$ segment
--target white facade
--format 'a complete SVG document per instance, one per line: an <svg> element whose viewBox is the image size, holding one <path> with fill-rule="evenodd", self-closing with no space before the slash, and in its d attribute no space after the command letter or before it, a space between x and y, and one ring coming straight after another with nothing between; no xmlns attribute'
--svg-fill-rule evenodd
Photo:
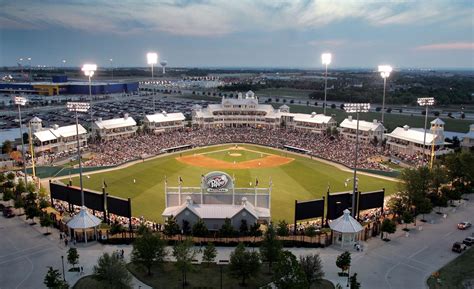
<svg viewBox="0 0 474 289"><path fill-rule="evenodd" d="M376 120L374 120L371 122L359 120L359 141L367 143L374 141L376 138L379 143L382 140L385 128L381 123ZM342 137L349 140L356 140L357 120L352 118L352 116L347 117L339 126L339 131Z"/></svg>
<svg viewBox="0 0 474 289"><path fill-rule="evenodd" d="M409 126L399 127L395 128L391 133L385 134L387 138L387 144L391 152L396 152L411 156L420 154L431 155L434 144L434 152L435 156L443 155L452 151L444 146L451 144L444 141L445 138L444 133L444 122L438 118L431 122L431 126L430 130L426 132L425 146L423 146L425 133L423 128L410 128Z"/></svg>
<svg viewBox="0 0 474 289"><path fill-rule="evenodd" d="M126 138L135 135L137 128L137 124L135 120L127 114L125 114L123 118L117 118L106 120L99 119L93 123L92 130L92 136L97 137L103 140L107 141L115 139Z"/></svg>
<svg viewBox="0 0 474 289"><path fill-rule="evenodd" d="M58 153L65 152L77 149L76 125L71 125L59 127L60 126L54 124L52 128L42 128L41 121L39 118L34 118L32 123L34 150L36 154L45 152L54 153ZM87 147L87 136L88 138L87 130L83 126L79 124L78 127L79 140L81 148ZM34 128L33 126L34 121Z"/></svg>
<svg viewBox="0 0 474 289"><path fill-rule="evenodd" d="M227 98L223 97L220 104L211 104L205 108L198 106L193 107L193 125L202 128L229 127L259 127L272 129L282 127L286 127L295 129L321 133L325 131L328 127L332 127L337 125L335 120L331 117L316 114L316 113L311 114L289 113L289 106L283 105L278 109L274 109L272 105L266 104L259 104L258 99L252 91L248 91L244 97L240 92L237 99Z"/></svg>
<svg viewBox="0 0 474 289"><path fill-rule="evenodd" d="M184 114L180 112L176 113L168 113L164 111L160 113L156 113L152 115L146 115L144 122L148 127L148 131L155 133L159 133L177 130L184 128L185 124L185 118Z"/></svg>
<svg viewBox="0 0 474 289"><path fill-rule="evenodd" d="M474 124L471 124L470 127L469 132L465 134L461 143L461 146L465 149L472 149L474 146Z"/></svg>

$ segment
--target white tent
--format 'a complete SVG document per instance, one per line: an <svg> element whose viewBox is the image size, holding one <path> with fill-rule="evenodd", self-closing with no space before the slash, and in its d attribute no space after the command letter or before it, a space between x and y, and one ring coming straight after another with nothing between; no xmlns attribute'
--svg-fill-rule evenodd
<svg viewBox="0 0 474 289"><path fill-rule="evenodd" d="M101 221L101 220L93 215L88 211L86 207L83 206L78 214L73 217L67 224L70 229L74 229L75 231L79 230L83 230L84 232L84 241L87 242L86 231L87 229L94 228L94 233L96 228L96 227L100 225Z"/></svg>
<svg viewBox="0 0 474 289"><path fill-rule="evenodd" d="M340 242L342 248L347 243L352 244L356 241L356 237L359 232L363 230L363 228L357 220L350 216L350 211L348 209L344 210L344 211L342 216L336 219L329 223L329 225L334 234L334 241Z"/></svg>

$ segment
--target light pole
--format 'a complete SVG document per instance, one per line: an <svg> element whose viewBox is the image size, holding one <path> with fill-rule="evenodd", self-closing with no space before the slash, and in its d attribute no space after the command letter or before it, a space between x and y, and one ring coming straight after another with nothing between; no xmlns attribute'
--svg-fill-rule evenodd
<svg viewBox="0 0 474 289"><path fill-rule="evenodd" d="M435 99L432 97L429 97L425 98L418 98L417 101L420 106L424 106L425 108L425 116L424 129L423 148L423 164L426 165L426 155L425 151L426 141L426 134L428 114L428 108L429 106L433 106L435 102Z"/></svg>
<svg viewBox="0 0 474 289"><path fill-rule="evenodd" d="M383 95L382 112L381 121L383 125L384 123L384 118L385 104L386 86L386 81L390 74L392 70L392 67L389 65L379 65L378 68L378 73L379 71L384 81Z"/></svg>
<svg viewBox="0 0 474 289"><path fill-rule="evenodd" d="M20 96L14 96L13 99L15 105L17 105L18 109L19 118L20 132L20 136L22 147L22 152L23 164L24 172L25 186L25 190L27 186L27 178L26 161L24 145L23 133L22 128L21 108L21 106L25 106L27 101L28 100L24 97Z"/></svg>
<svg viewBox="0 0 474 289"><path fill-rule="evenodd" d="M78 121L78 112L86 112L90 109L90 105L89 103L79 102L67 102L67 108L69 111L73 111L75 113L76 127L77 149L77 154L79 165L80 186L81 196L81 204L83 208L84 206L84 195L83 188L82 167L81 155L80 146L79 136Z"/></svg>
<svg viewBox="0 0 474 289"><path fill-rule="evenodd" d="M62 264L63 278L63 280L66 281L65 274L64 260L64 256L62 254L61 258Z"/></svg>
<svg viewBox="0 0 474 289"><path fill-rule="evenodd" d="M114 73L113 60L111 57L109 60L110 62L112 74L112 81L114 78Z"/></svg>
<svg viewBox="0 0 474 289"><path fill-rule="evenodd" d="M146 54L147 58L147 62L150 66L151 65L152 84L153 86L154 75L153 71L154 65L158 63L158 54L154 52L150 52ZM155 97L154 92L152 96L153 100L153 112L155 113L156 110L155 105Z"/></svg>
<svg viewBox="0 0 474 289"><path fill-rule="evenodd" d="M89 83L89 87L90 107L90 123L91 121L90 127L91 125L90 129L92 130L92 125L93 119L92 114L93 116L92 103L91 84L91 79L97 69L97 65L95 64L84 64L81 70L84 72L85 76L89 77L88 78Z"/></svg>
<svg viewBox="0 0 474 289"><path fill-rule="evenodd" d="M364 112L368 112L370 108L370 103L348 103L344 104L344 108L347 113L356 113L357 118L356 135L355 157L354 158L353 190L352 203L352 217L356 218L356 193L358 192L357 169L358 156L359 142L359 113Z"/></svg>
<svg viewBox="0 0 474 289"><path fill-rule="evenodd" d="M322 64L325 65L325 80L324 99L324 107L323 111L324 115L326 115L326 111L327 103L326 104L327 96L327 75L328 65L331 63L332 57L331 53L323 53L321 56L322 60Z"/></svg>
<svg viewBox="0 0 474 289"><path fill-rule="evenodd" d="M30 57L27 58L27 59L29 63L29 80L31 84L32 78L31 73L32 69L31 62L32 58Z"/></svg>

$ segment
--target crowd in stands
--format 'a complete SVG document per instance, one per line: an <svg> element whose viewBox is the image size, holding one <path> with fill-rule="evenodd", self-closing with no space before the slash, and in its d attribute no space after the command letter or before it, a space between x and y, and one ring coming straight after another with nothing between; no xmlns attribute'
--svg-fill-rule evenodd
<svg viewBox="0 0 474 289"><path fill-rule="evenodd" d="M164 133L155 135L151 134L138 135L128 139L119 139L106 142L88 144L94 154L93 158L85 162L84 166L111 166L134 160L142 159L147 156L162 154L168 148L191 144L194 147L199 147L227 143L249 143L278 148L283 148L287 146L297 147L309 151L311 155L317 157L340 163L349 167L353 167L355 146L353 142L345 139L294 130L282 129L231 128L216 128L212 129L189 129ZM358 155L358 168L389 171L390 169L378 163L370 160L374 156L381 154L380 149L372 144L360 144Z"/></svg>

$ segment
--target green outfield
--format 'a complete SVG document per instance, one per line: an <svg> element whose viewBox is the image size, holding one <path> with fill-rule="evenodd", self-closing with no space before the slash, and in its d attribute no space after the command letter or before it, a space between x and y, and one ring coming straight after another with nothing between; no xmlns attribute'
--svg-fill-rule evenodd
<svg viewBox="0 0 474 289"><path fill-rule="evenodd" d="M107 192L112 195L132 199L132 212L134 216L143 216L148 219L161 222L162 220L161 214L164 208L164 181L166 176L169 186L177 186L179 177L183 178L183 186L200 186L201 175L208 173L212 169L185 164L175 159L179 157L197 155L205 153L206 156L223 161L230 162L235 158L242 158L238 161L250 160L257 163L259 158L271 155L285 156L294 159L292 162L278 166L262 168L240 169L228 169L222 170L236 178L236 187L247 187L258 178L260 187L267 186L271 177L273 184L271 210L273 220L285 219L291 223L294 215L294 200L307 200L319 198L325 194L329 184L332 192L353 190L351 186L345 188L344 181L352 176L351 172L343 171L332 165L317 161L298 155L268 148L250 145L240 145L247 150L237 152L242 155L231 157L228 152L236 152L233 145L221 145L168 155L132 165L121 169L105 172L92 174L84 179L84 187L101 191L103 179L107 185ZM378 190L385 187L387 194L394 193L398 183L379 178L361 175L359 186L361 191ZM73 178L73 184L78 185L78 178Z"/></svg>
<svg viewBox="0 0 474 289"><path fill-rule="evenodd" d="M240 162L252 160L261 158L267 155L262 153L254 151L232 149L234 148L227 149L227 145L225 150L221 150L213 151L206 153L202 154L204 155L211 158L228 162Z"/></svg>

